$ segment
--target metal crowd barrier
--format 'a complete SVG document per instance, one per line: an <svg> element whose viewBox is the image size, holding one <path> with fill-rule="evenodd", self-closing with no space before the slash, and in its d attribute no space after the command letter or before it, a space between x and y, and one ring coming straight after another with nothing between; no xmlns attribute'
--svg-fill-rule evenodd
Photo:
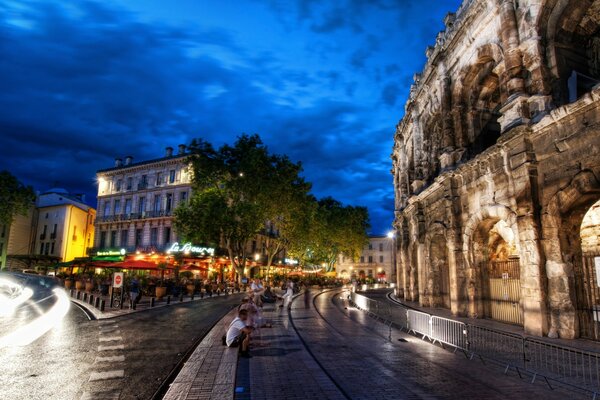
<svg viewBox="0 0 600 400"><path fill-rule="evenodd" d="M596 353L553 344L516 334L474 325L436 316L399 305L393 305L375 300L351 291L349 298L351 303L384 323L387 328L392 325L431 341L451 346L462 351L471 359L475 357L490 360L505 367L505 373L512 368L520 374L526 372L532 376L532 382L539 378L544 379L549 386L554 382L591 393L594 399L600 399L600 353Z"/></svg>

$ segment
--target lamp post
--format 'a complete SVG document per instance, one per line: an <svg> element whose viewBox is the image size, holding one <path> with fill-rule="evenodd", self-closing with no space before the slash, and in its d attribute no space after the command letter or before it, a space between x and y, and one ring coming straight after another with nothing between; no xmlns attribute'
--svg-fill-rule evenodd
<svg viewBox="0 0 600 400"><path fill-rule="evenodd" d="M389 231L387 235L388 238L391 239L391 248L392 256L391 260L392 264L392 274L393 280L397 282L396 259L396 247L395 243L396 237L395 231Z"/></svg>

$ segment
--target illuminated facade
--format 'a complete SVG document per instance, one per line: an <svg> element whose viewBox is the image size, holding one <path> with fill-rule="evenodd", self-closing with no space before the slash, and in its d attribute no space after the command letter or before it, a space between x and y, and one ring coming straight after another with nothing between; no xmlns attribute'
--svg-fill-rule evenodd
<svg viewBox="0 0 600 400"><path fill-rule="evenodd" d="M395 194L395 227L398 233L398 284L400 295L425 307L446 307L455 315L493 319L523 326L526 333L554 337L600 339L598 275L598 238L600 219L600 7L598 1L570 0L465 0L458 11L445 17L446 29L438 34L434 45L426 49L427 60L423 73L415 74L404 116L396 127L392 157Z"/></svg>
<svg viewBox="0 0 600 400"><path fill-rule="evenodd" d="M158 159L134 163L132 157L126 157L124 162L120 159L116 159L114 168L97 171L98 193L98 216L96 220L96 234L94 247L99 249L112 248L124 248L128 251L165 251L178 239L173 229L173 212L180 203L188 201L191 191L191 178L189 164L185 161L188 156L185 145L180 145L178 153L174 155L172 147L166 148L165 156Z"/></svg>
<svg viewBox="0 0 600 400"><path fill-rule="evenodd" d="M37 214L36 208L32 205L26 215L16 215L10 225L0 225L0 269L5 268L10 264L7 259L7 255L29 255L33 250L35 230L35 217Z"/></svg>
<svg viewBox="0 0 600 400"><path fill-rule="evenodd" d="M393 239L383 236L370 236L368 244L363 249L360 256L357 260L341 255L338 258L336 269L338 278L347 279L363 279L370 278L380 282L395 282L393 271Z"/></svg>

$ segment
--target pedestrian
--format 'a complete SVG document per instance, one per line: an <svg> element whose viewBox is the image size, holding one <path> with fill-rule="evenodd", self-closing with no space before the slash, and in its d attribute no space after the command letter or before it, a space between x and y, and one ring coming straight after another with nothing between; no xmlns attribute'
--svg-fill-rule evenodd
<svg viewBox="0 0 600 400"><path fill-rule="evenodd" d="M226 345L229 347L240 347L240 353L241 357L250 358L249 350L250 336L253 328L245 324L248 319L248 310L242 309L238 311L238 316L230 324L226 334Z"/></svg>
<svg viewBox="0 0 600 400"><path fill-rule="evenodd" d="M304 288L304 301L305 309L309 309L310 307L310 297L308 284L307 286L305 283Z"/></svg>
<svg viewBox="0 0 600 400"><path fill-rule="evenodd" d="M131 281L130 286L130 305L132 309L136 309L135 308L140 299L140 293L139 282L136 276L134 276Z"/></svg>
<svg viewBox="0 0 600 400"><path fill-rule="evenodd" d="M283 300L283 304L279 306L281 307L286 307L289 311L291 308L291 304L293 296L293 284L291 281L287 281L286 286L286 290L283 296L282 295Z"/></svg>

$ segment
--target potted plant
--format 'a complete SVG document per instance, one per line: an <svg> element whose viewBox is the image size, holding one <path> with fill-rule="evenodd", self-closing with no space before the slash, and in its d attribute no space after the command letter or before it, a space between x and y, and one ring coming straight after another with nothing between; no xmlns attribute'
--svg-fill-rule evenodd
<svg viewBox="0 0 600 400"><path fill-rule="evenodd" d="M157 264L157 268L161 271L161 279L155 290L155 294L158 299L159 299L163 298L166 294L167 288L164 284L164 274L167 267L167 264L164 262L162 262Z"/></svg>
<svg viewBox="0 0 600 400"><path fill-rule="evenodd" d="M194 282L192 279L192 272L188 271L184 271L180 273L180 277L182 277L182 281L185 285L188 293L190 295L194 294L196 287Z"/></svg>

